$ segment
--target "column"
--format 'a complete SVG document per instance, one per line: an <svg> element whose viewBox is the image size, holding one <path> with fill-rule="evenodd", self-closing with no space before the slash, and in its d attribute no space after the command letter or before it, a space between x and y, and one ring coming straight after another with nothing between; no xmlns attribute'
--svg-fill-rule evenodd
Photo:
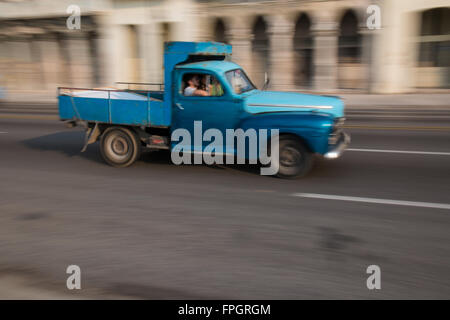
<svg viewBox="0 0 450 320"><path fill-rule="evenodd" d="M110 29L112 39L110 44L112 48L111 50L113 64L110 66L111 70L110 71L112 76L113 82L126 82L131 80L128 77L128 71L126 67L126 62L128 58L128 50L124 45L130 41L128 40L126 26L118 24L114 24L109 27Z"/></svg>
<svg viewBox="0 0 450 320"><path fill-rule="evenodd" d="M337 90L337 79L338 57L338 32L336 23L329 20L328 16L326 19L319 18L317 22L313 27L314 45L314 84L315 90L323 92L331 92Z"/></svg>
<svg viewBox="0 0 450 320"><path fill-rule="evenodd" d="M154 22L144 25L140 25L138 30L140 47L140 57L142 64L141 81L145 82L158 83L162 83L163 57L163 37L161 27L159 23ZM149 89L156 90L160 88L156 86Z"/></svg>
<svg viewBox="0 0 450 320"><path fill-rule="evenodd" d="M230 30L227 30L228 33L227 36L233 48L233 61L239 64L246 71L247 75L250 75L252 71L251 68L251 54L252 40L253 36L251 32L251 28L248 21L249 21L248 17L234 17L230 20L232 21Z"/></svg>
<svg viewBox="0 0 450 320"><path fill-rule="evenodd" d="M70 62L70 73L73 84L76 87L87 88L92 87L92 65L91 61L88 37L87 33L82 32L69 37L67 41L68 47L68 51Z"/></svg>
<svg viewBox="0 0 450 320"><path fill-rule="evenodd" d="M294 62L293 47L294 24L288 17L279 15L269 17L269 30L270 48L269 65L270 87L276 90L291 90L294 88L293 77L293 66Z"/></svg>
<svg viewBox="0 0 450 320"><path fill-rule="evenodd" d="M374 72L373 91L377 93L387 94L402 93L406 93L414 90L412 82L415 80L414 73L414 68L410 67L416 65L418 48L413 35L418 35L420 28L419 12L411 12L407 13L406 3L399 1L389 1L385 0L381 2L382 14L382 30L376 35L373 47Z"/></svg>
<svg viewBox="0 0 450 320"><path fill-rule="evenodd" d="M11 78L12 80L11 74L11 70L14 69L14 63L12 58L11 47L11 43L6 35L0 39L0 87L3 87L3 89L10 86Z"/></svg>
<svg viewBox="0 0 450 320"><path fill-rule="evenodd" d="M150 82L150 78L149 65L150 61L149 52L150 47L149 30L149 24L143 24L137 25L137 29L138 51L138 59L140 68L139 73L139 78L138 82Z"/></svg>
<svg viewBox="0 0 450 320"><path fill-rule="evenodd" d="M73 86L71 71L70 62L70 57L69 53L68 40L66 34L63 30L59 30L57 33L58 53L60 58L58 63L59 67L57 68L58 82L59 86Z"/></svg>
<svg viewBox="0 0 450 320"><path fill-rule="evenodd" d="M377 31L375 30L371 30L364 28L361 32L362 39L361 56L361 61L364 68L364 78L366 82L364 86L369 93L373 92L374 82L374 59L373 48L374 38L376 37Z"/></svg>
<svg viewBox="0 0 450 320"><path fill-rule="evenodd" d="M57 40L55 34L47 33L40 36L36 41L36 43L39 48L41 60L41 66L43 82L42 84L44 88L49 91L56 90L56 87L59 85L58 72L60 72L60 61L59 50Z"/></svg>
<svg viewBox="0 0 450 320"><path fill-rule="evenodd" d="M99 86L110 87L114 86L114 82L119 80L115 78L116 73L115 70L115 56L114 27L110 21L111 17L106 14L95 16L95 20L97 25L97 37L96 41L97 49L97 56L99 75Z"/></svg>
<svg viewBox="0 0 450 320"><path fill-rule="evenodd" d="M17 90L27 90L34 89L35 83L33 79L32 50L31 49L31 37L23 35L19 35L15 37L15 41L11 41L12 47L12 56L15 63L14 65L13 76L13 88Z"/></svg>

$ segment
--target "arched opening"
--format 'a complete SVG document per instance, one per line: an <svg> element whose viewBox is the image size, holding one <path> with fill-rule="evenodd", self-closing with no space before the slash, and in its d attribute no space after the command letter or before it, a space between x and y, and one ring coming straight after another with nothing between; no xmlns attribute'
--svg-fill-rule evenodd
<svg viewBox="0 0 450 320"><path fill-rule="evenodd" d="M92 73L92 79L93 83L97 86L100 84L101 80L100 67L99 62L98 33L94 31L90 31L89 33L88 31L89 53L91 63Z"/></svg>
<svg viewBox="0 0 450 320"><path fill-rule="evenodd" d="M341 20L340 24L339 45L339 62L350 62L354 63L360 61L361 38L358 32L358 22L357 18L355 14L352 10L348 10L344 15Z"/></svg>
<svg viewBox="0 0 450 320"><path fill-rule="evenodd" d="M421 13L421 30L419 40L419 56L417 78L417 87L450 88L450 8L434 8Z"/></svg>
<svg viewBox="0 0 450 320"><path fill-rule="evenodd" d="M220 18L219 17L216 21L214 28L214 41L225 43L229 43L226 32L226 27L224 21Z"/></svg>
<svg viewBox="0 0 450 320"><path fill-rule="evenodd" d="M259 87L262 87L264 80L264 74L269 71L269 39L267 33L267 25L263 17L259 16L256 20L253 26L252 32L253 36L252 49L252 74L251 78L254 79L254 83Z"/></svg>
<svg viewBox="0 0 450 320"><path fill-rule="evenodd" d="M295 64L294 69L294 85L301 87L311 87L313 76L313 38L311 32L311 20L307 14L301 14L298 19L295 26L294 43Z"/></svg>
<svg viewBox="0 0 450 320"><path fill-rule="evenodd" d="M358 20L354 10L347 10L340 21L338 45L338 61L339 65L338 74L338 82L340 88L349 89L361 89L364 85L362 74L364 74L361 64L361 46L362 38L358 30Z"/></svg>
<svg viewBox="0 0 450 320"><path fill-rule="evenodd" d="M167 42L172 41L172 26L171 24L167 22L163 22L160 26L161 30L161 40L162 56L164 53L164 44Z"/></svg>
<svg viewBox="0 0 450 320"><path fill-rule="evenodd" d="M161 34L160 39L161 43L160 48L161 48L160 57L162 63L161 64L161 71L163 75L165 71L163 60L164 62L164 58L165 44L167 42L172 41L172 24L168 22L162 22L160 26Z"/></svg>

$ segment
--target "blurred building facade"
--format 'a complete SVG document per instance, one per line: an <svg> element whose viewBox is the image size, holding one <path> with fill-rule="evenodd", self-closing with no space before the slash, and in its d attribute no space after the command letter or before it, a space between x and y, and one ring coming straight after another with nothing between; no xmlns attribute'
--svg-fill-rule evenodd
<svg viewBox="0 0 450 320"><path fill-rule="evenodd" d="M426 89L445 90L450 89L450 9L448 0L280 0L276 1L140 0L0 0L0 85L11 91L32 91L53 92L57 86L95 87L102 86L113 86L115 81L144 82L161 82L163 73L162 53L164 41L195 41L212 40L230 43L233 47L233 59L243 66L257 86L262 85L266 71L271 78L271 88L281 90L301 90L323 92L338 92L347 91L381 93L403 93ZM73 3L81 8L81 29L69 30L66 24L69 14L66 9ZM374 4L381 8L381 29L370 30L366 24L370 15L366 8Z"/></svg>

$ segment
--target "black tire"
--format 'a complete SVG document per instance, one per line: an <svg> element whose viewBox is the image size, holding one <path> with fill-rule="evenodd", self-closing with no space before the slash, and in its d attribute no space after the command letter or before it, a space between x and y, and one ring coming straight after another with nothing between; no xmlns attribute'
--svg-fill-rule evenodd
<svg viewBox="0 0 450 320"><path fill-rule="evenodd" d="M276 177L285 178L290 178L303 177L308 174L311 169L313 165L314 160L314 156L300 139L296 137L292 136L280 136L279 141L279 170Z"/></svg>
<svg viewBox="0 0 450 320"><path fill-rule="evenodd" d="M126 167L131 165L140 158L141 150L141 144L136 134L132 130L122 127L110 127L104 131L101 137L100 144L100 148L101 154L106 163L115 167Z"/></svg>

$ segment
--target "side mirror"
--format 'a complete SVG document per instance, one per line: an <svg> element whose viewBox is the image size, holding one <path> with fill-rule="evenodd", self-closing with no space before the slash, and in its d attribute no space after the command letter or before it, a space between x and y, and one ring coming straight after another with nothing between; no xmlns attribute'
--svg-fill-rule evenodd
<svg viewBox="0 0 450 320"><path fill-rule="evenodd" d="M265 72L264 77L264 83L262 89L263 91L267 89L268 85L270 84L270 80L268 76L267 72Z"/></svg>

